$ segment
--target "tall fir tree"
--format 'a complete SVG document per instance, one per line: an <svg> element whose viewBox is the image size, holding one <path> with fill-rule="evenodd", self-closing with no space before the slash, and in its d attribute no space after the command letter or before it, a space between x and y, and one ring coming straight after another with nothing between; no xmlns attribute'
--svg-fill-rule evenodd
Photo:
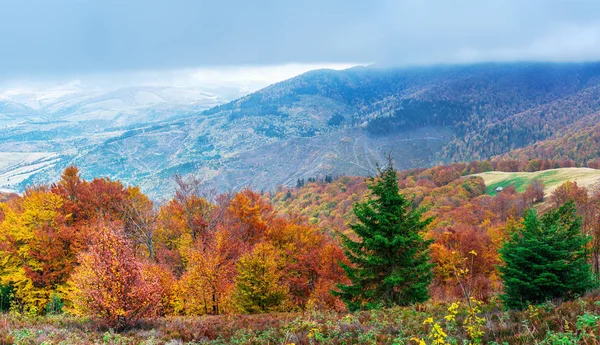
<svg viewBox="0 0 600 345"><path fill-rule="evenodd" d="M400 193L397 181L397 174L390 158L387 168L379 171L378 176L369 179L369 187L371 194L368 200L354 205L353 210L358 222L350 226L357 238L341 234L345 254L351 264L340 264L350 281L350 285L338 284L338 291L331 292L343 300L350 310L369 309L388 306L405 305L426 301L429 297L428 287L431 283L432 277L429 249L430 241L423 238L422 233L430 222L431 218L422 219L422 210L415 206Z"/></svg>
<svg viewBox="0 0 600 345"><path fill-rule="evenodd" d="M569 202L559 208L550 210L541 219L534 209L529 210L524 218L523 225L511 233L510 238L499 251L504 264L499 269L503 282L504 291L501 297L506 307L513 309L521 309L530 304L538 304L554 298L571 298L584 293L594 286L590 266L588 262L589 254L586 246L590 238L581 232L581 219L577 216L575 203Z"/></svg>

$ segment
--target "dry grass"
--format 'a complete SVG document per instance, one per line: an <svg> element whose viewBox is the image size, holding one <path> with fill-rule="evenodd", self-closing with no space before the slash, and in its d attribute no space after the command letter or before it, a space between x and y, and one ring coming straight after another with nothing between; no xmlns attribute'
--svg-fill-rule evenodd
<svg viewBox="0 0 600 345"><path fill-rule="evenodd" d="M447 331L447 342L461 344L467 337L463 324L467 312L463 307L458 314L453 327L444 318L447 314L448 304L427 303L423 305L347 314L326 312L269 314L263 315L242 315L163 318L141 322L135 328L119 333L97 328L92 320L62 316L39 318L28 318L0 315L0 344L203 344L394 344L412 344L411 337L427 339L432 326L423 321L431 317ZM523 311L507 312L494 303L484 306L480 316L485 318L483 344L599 344L600 296L595 294L572 302L548 304Z"/></svg>

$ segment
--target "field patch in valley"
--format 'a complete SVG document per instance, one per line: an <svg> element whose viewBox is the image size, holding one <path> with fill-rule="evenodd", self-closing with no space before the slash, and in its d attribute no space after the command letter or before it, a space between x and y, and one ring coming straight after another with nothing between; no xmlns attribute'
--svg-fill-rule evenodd
<svg viewBox="0 0 600 345"><path fill-rule="evenodd" d="M567 181L572 181L583 187L589 187L600 184L600 170L588 168L561 168L557 169L553 169L536 172L511 172L491 171L473 175L482 177L486 185L486 193L492 195L496 194L496 189L499 187L505 188L509 186L514 186L518 192L523 192L531 181L535 179L541 180L545 186L545 192L547 195L553 192L559 186Z"/></svg>

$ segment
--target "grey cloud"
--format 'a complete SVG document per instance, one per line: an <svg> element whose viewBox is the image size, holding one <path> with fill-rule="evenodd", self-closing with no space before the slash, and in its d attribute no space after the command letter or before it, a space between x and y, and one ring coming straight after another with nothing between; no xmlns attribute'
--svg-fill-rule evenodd
<svg viewBox="0 0 600 345"><path fill-rule="evenodd" d="M263 65L296 62L304 63L325 62L356 62L394 65L509 60L600 60L600 1L518 0L487 1L481 0L413 0L301 0L213 0L95 0L0 0L0 77L17 77L112 72L125 70L168 69L213 65Z"/></svg>

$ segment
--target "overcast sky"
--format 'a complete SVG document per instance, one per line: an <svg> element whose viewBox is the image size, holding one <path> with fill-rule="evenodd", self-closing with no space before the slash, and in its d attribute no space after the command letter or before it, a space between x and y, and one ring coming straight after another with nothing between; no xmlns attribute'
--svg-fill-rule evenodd
<svg viewBox="0 0 600 345"><path fill-rule="evenodd" d="M600 1L516 0L406 0L94 0L0 0L0 78L11 79L76 76L86 74L118 73L136 71L160 71L221 66L260 65L377 63L383 65L405 65L439 63L460 63L478 61L537 60L567 61L600 60Z"/></svg>

